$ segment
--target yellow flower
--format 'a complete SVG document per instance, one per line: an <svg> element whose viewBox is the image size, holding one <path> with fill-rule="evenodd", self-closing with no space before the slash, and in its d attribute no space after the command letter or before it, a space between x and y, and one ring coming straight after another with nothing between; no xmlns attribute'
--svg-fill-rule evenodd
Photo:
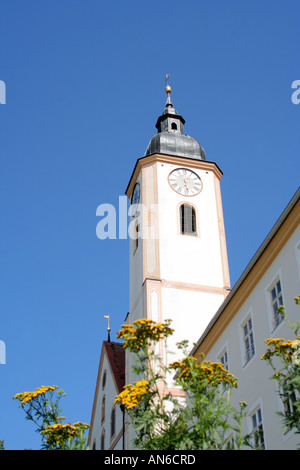
<svg viewBox="0 0 300 470"><path fill-rule="evenodd" d="M267 346L272 345L276 345L276 344L281 342L285 340L282 338L270 338L266 340L265 341Z"/></svg>
<svg viewBox="0 0 300 470"><path fill-rule="evenodd" d="M187 383L195 379L198 385L204 387L210 384L217 385L219 384L228 385L232 387L237 387L237 380L233 374L232 374L224 368L223 364L215 362L205 361L198 363L196 358L192 357L186 357L180 361L176 361L170 364L170 368L177 370L179 374L179 378L184 380Z"/></svg>
<svg viewBox="0 0 300 470"><path fill-rule="evenodd" d="M16 394L13 398L14 399L18 399L22 405L42 395L43 395L49 391L54 391L59 387L55 386L41 386L34 391L28 392L24 392Z"/></svg>
<svg viewBox="0 0 300 470"><path fill-rule="evenodd" d="M246 402L244 401L240 401L239 404L240 404L240 408L243 409L247 407L248 406Z"/></svg>
<svg viewBox="0 0 300 470"><path fill-rule="evenodd" d="M117 333L117 337L125 340L124 343L124 348L129 348L131 351L138 352L148 346L149 346L151 341L158 341L172 334L173 330L169 326L171 320L168 320L164 323L157 323L149 319L145 318L134 321L132 325L122 325L122 329Z"/></svg>
<svg viewBox="0 0 300 470"><path fill-rule="evenodd" d="M117 396L114 403L120 402L120 404L126 406L127 409L130 409L136 406L140 403L144 396L149 390L149 382L145 380L141 380L128 385L124 386L124 390Z"/></svg>

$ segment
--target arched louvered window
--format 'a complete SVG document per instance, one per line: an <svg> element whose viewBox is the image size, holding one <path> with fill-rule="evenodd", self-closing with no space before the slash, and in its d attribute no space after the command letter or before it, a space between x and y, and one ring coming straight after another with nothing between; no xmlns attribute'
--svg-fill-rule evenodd
<svg viewBox="0 0 300 470"><path fill-rule="evenodd" d="M196 234L196 213L194 208L190 205L186 204L182 204L180 207L180 223L181 233L184 234L184 233L191 234Z"/></svg>
<svg viewBox="0 0 300 470"><path fill-rule="evenodd" d="M101 421L102 423L105 419L105 401L106 399L105 394L102 399L101 414Z"/></svg>
<svg viewBox="0 0 300 470"><path fill-rule="evenodd" d="M111 413L110 434L111 439L115 434L116 424L116 410L114 406Z"/></svg>
<svg viewBox="0 0 300 470"><path fill-rule="evenodd" d="M105 450L105 430L103 430L101 435L100 442L100 450Z"/></svg>
<svg viewBox="0 0 300 470"><path fill-rule="evenodd" d="M139 235L140 229L140 225L137 221L135 227L136 234L135 232L136 239L135 237L135 250L137 250L139 242Z"/></svg>

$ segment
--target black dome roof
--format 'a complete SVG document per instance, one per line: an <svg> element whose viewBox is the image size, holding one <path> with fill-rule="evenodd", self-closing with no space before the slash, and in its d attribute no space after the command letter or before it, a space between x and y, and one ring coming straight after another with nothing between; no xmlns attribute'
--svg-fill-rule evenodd
<svg viewBox="0 0 300 470"><path fill-rule="evenodd" d="M177 112L173 106L170 96L171 88L167 86L166 90L168 94L167 103L162 115L157 119L156 128L158 129L158 133L153 136L150 141L146 150L145 155L146 156L156 153L179 156L201 160L206 160L205 151L195 138L188 135L184 134L184 119Z"/></svg>
<svg viewBox="0 0 300 470"><path fill-rule="evenodd" d="M198 141L191 136L179 133L171 132L161 132L154 135L151 139L145 152L145 156L150 155L156 153L179 156L201 160L206 160L205 152L201 145L198 142Z"/></svg>

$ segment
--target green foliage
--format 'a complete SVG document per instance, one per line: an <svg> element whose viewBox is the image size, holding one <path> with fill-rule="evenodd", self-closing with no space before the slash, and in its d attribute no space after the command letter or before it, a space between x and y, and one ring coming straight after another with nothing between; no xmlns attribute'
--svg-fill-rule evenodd
<svg viewBox="0 0 300 470"><path fill-rule="evenodd" d="M126 386L124 391L116 398L126 410L137 436L133 444L139 449L158 450L172 449L181 450L207 449L228 450L259 447L259 435L242 435L242 422L248 414L246 402L241 402L238 410L229 402L233 389L237 387L237 379L225 369L222 364L205 361L203 357L197 359L187 354L186 340L178 345L183 352L183 359L164 366L160 355L155 354L159 342L164 340L164 348L167 349L167 337L173 333L169 322L157 324L150 320L145 319L136 321L133 325L124 325L118 336L126 340L124 345L131 353L136 362L133 370L138 376L143 377L142 381ZM279 310L295 334L295 339L286 341L280 337L265 340L268 348L262 358L270 364L274 372L272 378L278 382L278 392L283 402L284 411L280 413L287 431L292 430L300 434L300 345L299 322L291 324L285 314L285 309L282 305ZM175 375L175 386L184 394L185 400L177 398L168 392L167 378ZM300 296L295 298L296 304L300 306Z"/></svg>
<svg viewBox="0 0 300 470"><path fill-rule="evenodd" d="M237 386L236 378L225 369L222 364L199 360L188 355L186 349L187 342L183 342L178 345L183 352L184 358L167 366L163 365L161 356L155 353L158 343L163 340L167 348L167 337L173 333L169 320L165 323L156 323L150 320L144 319L136 321L133 325L124 325L118 337L125 339L125 346L131 353L135 360L134 372L143 379L125 387L123 392L117 396L116 400L125 408L136 433L134 444L137 449L152 450L240 449L250 444L249 436L242 436L241 428L246 404L242 403L239 410L234 409L229 400L232 389ZM172 377L176 374L175 385L181 398L176 397L168 391L168 377Z"/></svg>
<svg viewBox="0 0 300 470"><path fill-rule="evenodd" d="M284 317L295 335L295 339L286 341L282 338L270 338L266 340L268 348L262 357L272 368L274 373L272 379L277 382L278 392L282 400L284 409L279 414L282 418L283 423L286 431L294 430L298 435L300 432L300 347L299 322L291 324L285 313L285 307L281 306L278 310ZM300 305L300 295L294 299L297 305Z"/></svg>
<svg viewBox="0 0 300 470"><path fill-rule="evenodd" d="M84 423L79 422L72 425L70 423L64 424L60 423L56 423L51 426L48 426L45 430L41 431L41 435L46 437L45 442L49 450L86 450L86 438L84 435L85 431L89 426Z"/></svg>

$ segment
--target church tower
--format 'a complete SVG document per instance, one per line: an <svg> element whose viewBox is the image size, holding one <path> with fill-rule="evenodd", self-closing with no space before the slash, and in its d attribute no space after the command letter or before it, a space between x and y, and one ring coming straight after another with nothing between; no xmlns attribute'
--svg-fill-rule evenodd
<svg viewBox="0 0 300 470"><path fill-rule="evenodd" d="M191 345L196 342L229 292L230 284L220 186L222 173L216 163L206 160L205 152L196 139L184 133L184 119L176 112L171 99L171 86L166 86L167 99L165 107L156 124L157 132L151 139L143 157L137 160L126 191L131 203L130 212L130 297L129 315L126 321L130 324L137 319L148 318L161 323L167 319L172 319L171 327L175 330L174 334L169 340L168 349L175 351L177 341L189 340ZM126 383L132 383L131 363L129 354L126 359ZM161 344L160 353L168 363L178 359L178 355L166 357L166 352Z"/></svg>
<svg viewBox="0 0 300 470"><path fill-rule="evenodd" d="M166 365L180 358L176 345L178 341L188 340L191 346L198 340L230 290L230 284L220 186L222 173L216 163L206 160L205 152L196 139L184 133L184 119L176 111L171 100L171 88L166 86L167 99L165 107L156 124L157 132L151 139L144 156L138 159L132 173L126 192L130 202L130 306L126 321L129 325L138 319L147 318L160 323L171 318L174 335L168 338L167 351L164 342L160 341L158 353ZM132 374L132 356L123 349L122 343L111 342L108 335L108 340L103 342L101 352L88 441L91 449L131 449L134 436L133 428L126 421L126 412L114 403L116 395L122 391L124 385L134 382L138 378ZM181 390L174 388L172 377L166 377L167 387L173 396L182 397Z"/></svg>

